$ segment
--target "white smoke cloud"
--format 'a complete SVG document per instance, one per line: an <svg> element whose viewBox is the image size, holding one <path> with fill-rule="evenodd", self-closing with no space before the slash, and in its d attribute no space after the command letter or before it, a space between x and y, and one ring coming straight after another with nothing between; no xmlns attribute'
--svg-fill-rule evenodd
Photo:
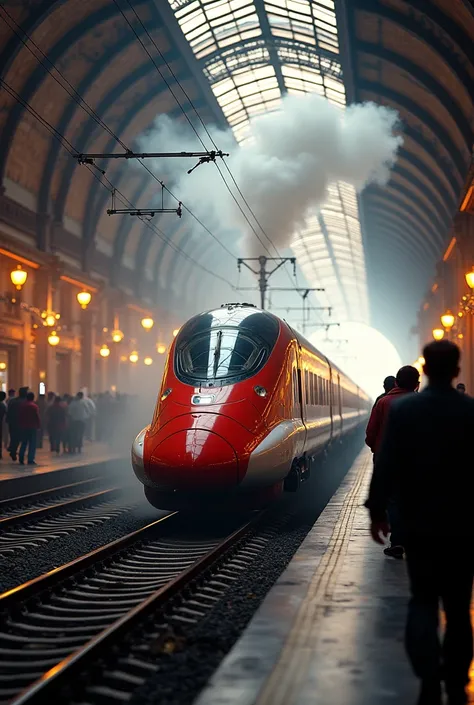
<svg viewBox="0 0 474 705"><path fill-rule="evenodd" d="M262 226L277 247L288 247L294 232L304 224L306 216L324 203L329 184L339 181L349 182L359 191L371 183L386 184L403 139L397 132L398 114L391 109L371 103L355 104L342 111L314 93L303 96L287 96L283 98L280 110L255 119L251 125L250 139L240 146L235 143L231 131L210 130L219 148L230 153L229 167ZM234 246L239 234L245 236L246 250L254 255L262 254L262 248L226 189L216 168L211 164L201 166L190 175L185 172L192 165L181 159L171 159L154 165L155 170L171 182L180 198L225 242ZM202 149L196 137L189 127L160 115L155 124L155 129L141 140L141 149L149 151L177 151ZM232 189L236 191L222 163L221 168ZM203 134L204 141L210 146L208 138ZM201 231L199 237L208 237Z"/></svg>

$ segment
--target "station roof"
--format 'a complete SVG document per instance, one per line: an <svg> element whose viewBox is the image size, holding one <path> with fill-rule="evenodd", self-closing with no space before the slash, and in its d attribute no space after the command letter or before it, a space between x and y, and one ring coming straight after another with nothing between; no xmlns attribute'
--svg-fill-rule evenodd
<svg viewBox="0 0 474 705"><path fill-rule="evenodd" d="M6 198L21 205L20 213L41 248L55 247L89 268L99 269L142 295L153 297L167 291L195 297L197 291L212 292L212 282L221 283L201 268L215 271L225 254L208 232L190 238L185 219L142 221L131 218L106 218L111 193L98 185L99 171L78 166L66 151L108 152L122 150L115 136L131 148L159 114L167 113L177 120L195 119L195 108L205 123L232 128L237 142L246 138L250 117L278 108L283 93L319 92L342 109L347 102L370 100L396 108L400 113L404 144L387 188L369 188L359 200L350 184L334 183L326 206L294 237L293 248L310 286L325 286L327 299L339 319L369 320L368 298L376 325L392 336L398 319L406 329L407 307L413 314L450 237L450 222L457 209L470 161L474 126L472 42L474 37L474 15L463 0L427 0L417 3L400 0L310 0L82 0L7 0L0 8L0 35L4 84L0 93L0 166ZM118 161L107 165L107 179L125 194L136 207L146 207L155 202L157 185L146 171ZM39 213L34 226L27 214Z"/></svg>

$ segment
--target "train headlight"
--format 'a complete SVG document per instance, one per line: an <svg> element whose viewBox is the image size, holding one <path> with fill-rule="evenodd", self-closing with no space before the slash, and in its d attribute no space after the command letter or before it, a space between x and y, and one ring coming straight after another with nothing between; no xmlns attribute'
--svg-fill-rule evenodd
<svg viewBox="0 0 474 705"><path fill-rule="evenodd" d="M267 390L264 387L260 386L255 386L254 389L255 393L259 396L264 398L267 394Z"/></svg>
<svg viewBox="0 0 474 705"><path fill-rule="evenodd" d="M163 401L171 394L172 390L171 388L167 388L163 393L161 396L161 401Z"/></svg>

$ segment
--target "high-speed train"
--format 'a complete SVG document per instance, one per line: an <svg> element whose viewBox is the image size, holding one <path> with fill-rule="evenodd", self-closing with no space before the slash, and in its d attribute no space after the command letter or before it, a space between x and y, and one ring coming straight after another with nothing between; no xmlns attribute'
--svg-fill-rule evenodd
<svg viewBox="0 0 474 705"><path fill-rule="evenodd" d="M285 322L274 315L248 304L225 304L221 308L194 316L181 328L168 353L163 379L151 424L138 434L132 446L132 463L135 474L144 486L147 499L154 507L171 509L190 508L207 503L217 508L230 504L249 508L261 506L284 491L295 491L309 475L310 461L318 453L365 422L370 408L369 397L311 344Z"/></svg>

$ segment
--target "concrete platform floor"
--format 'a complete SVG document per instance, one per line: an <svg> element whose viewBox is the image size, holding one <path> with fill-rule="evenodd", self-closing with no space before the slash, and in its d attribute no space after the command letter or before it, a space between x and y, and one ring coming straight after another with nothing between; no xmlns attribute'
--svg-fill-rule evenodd
<svg viewBox="0 0 474 705"><path fill-rule="evenodd" d="M363 507L372 471L371 453L364 449L357 458L343 483L258 611L245 632L196 701L196 705L413 705L417 699L418 683L412 673L404 651L404 625L408 595L408 587L405 562L387 558L369 536L367 510ZM474 704L474 670L473 666L470 700Z"/></svg>
<svg viewBox="0 0 474 705"><path fill-rule="evenodd" d="M95 442L85 442L82 454L71 455L62 453L58 455L49 452L49 443L46 441L43 448L37 450L36 458L37 466L30 466L26 464L22 467L18 462L13 462L5 449L3 449L3 457L0 461L0 481L14 479L21 477L30 477L74 467L78 467L118 459L125 457L124 453L113 452L111 448L108 444Z"/></svg>

